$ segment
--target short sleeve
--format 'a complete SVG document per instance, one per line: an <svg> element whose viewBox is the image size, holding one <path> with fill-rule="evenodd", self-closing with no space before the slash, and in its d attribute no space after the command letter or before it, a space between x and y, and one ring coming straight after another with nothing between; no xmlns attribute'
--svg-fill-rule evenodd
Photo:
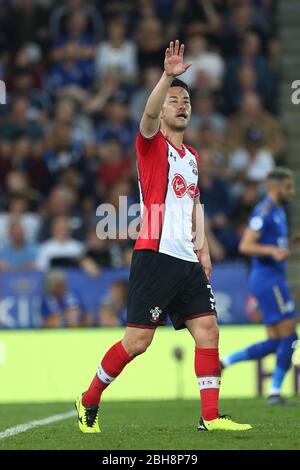
<svg viewBox="0 0 300 470"><path fill-rule="evenodd" d="M142 135L141 131L139 131L137 136L136 143L137 157L139 159L155 157L161 154L161 152L166 152L167 148L167 144L166 140L160 130L151 138L147 138Z"/></svg>
<svg viewBox="0 0 300 470"><path fill-rule="evenodd" d="M260 209L255 208L250 217L248 223L248 227L252 230L262 235L266 229L266 226L270 217L270 211L267 206L263 206L265 207L259 208Z"/></svg>

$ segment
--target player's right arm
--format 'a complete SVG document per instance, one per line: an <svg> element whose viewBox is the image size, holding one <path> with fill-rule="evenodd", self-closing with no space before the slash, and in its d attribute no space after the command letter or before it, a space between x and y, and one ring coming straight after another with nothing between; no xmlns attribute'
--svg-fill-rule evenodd
<svg viewBox="0 0 300 470"><path fill-rule="evenodd" d="M271 206L267 203L257 206L253 211L249 220L248 226L243 235L239 245L239 250L242 254L253 257L264 257L271 256L276 262L281 262L287 259L289 255L289 251L274 244L263 243L265 236L268 232L272 218Z"/></svg>
<svg viewBox="0 0 300 470"><path fill-rule="evenodd" d="M177 39L175 43L172 41L166 50L164 64L164 71L162 76L150 95L147 101L140 125L140 130L143 136L147 138L151 138L158 132L160 125L160 114L169 88L174 78L183 73L191 66L191 63L183 64L184 44L180 45Z"/></svg>
<svg viewBox="0 0 300 470"><path fill-rule="evenodd" d="M280 262L286 260L289 255L289 251L274 245L263 244L259 243L260 236L261 236L260 232L247 227L244 233L239 245L239 252L245 255L250 256L260 257L269 256L273 257L276 261Z"/></svg>

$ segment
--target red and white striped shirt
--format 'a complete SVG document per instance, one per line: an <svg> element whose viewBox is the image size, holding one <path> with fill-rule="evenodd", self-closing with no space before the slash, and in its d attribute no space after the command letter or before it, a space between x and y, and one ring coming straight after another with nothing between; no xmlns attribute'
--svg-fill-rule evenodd
<svg viewBox="0 0 300 470"><path fill-rule="evenodd" d="M140 232L134 250L149 249L188 261L194 262L198 261L192 240L192 216L194 204L194 198L199 195L198 180L198 162L199 156L196 150L184 144L182 149L178 149L165 138L160 130L153 138L147 139L139 132L136 140L137 162L138 170L142 221Z"/></svg>

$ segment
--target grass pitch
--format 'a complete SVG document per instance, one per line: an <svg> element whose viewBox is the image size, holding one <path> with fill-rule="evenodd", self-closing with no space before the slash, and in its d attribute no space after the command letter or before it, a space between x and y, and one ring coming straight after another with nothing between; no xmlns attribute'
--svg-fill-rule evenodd
<svg viewBox="0 0 300 470"><path fill-rule="evenodd" d="M298 396L294 402L299 406L291 407L267 407L263 399L222 400L220 408L222 413L229 413L236 421L253 424L254 429L246 432L197 432L196 427L199 416L199 401L117 402L104 402L101 406L100 422L102 434L84 435L78 429L75 416L52 424L44 425L10 437L1 438L1 433L9 428L62 413L67 413L75 406L71 403L62 403L11 405L0 405L0 450L16 450L39 449L62 450L72 449L81 450L117 450L176 450L216 450L231 449L235 450L282 449L300 450L300 427L299 412L300 400Z"/></svg>

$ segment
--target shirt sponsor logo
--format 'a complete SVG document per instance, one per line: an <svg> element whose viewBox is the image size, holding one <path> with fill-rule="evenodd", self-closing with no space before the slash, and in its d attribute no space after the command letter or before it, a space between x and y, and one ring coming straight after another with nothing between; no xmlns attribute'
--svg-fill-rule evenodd
<svg viewBox="0 0 300 470"><path fill-rule="evenodd" d="M187 185L187 184L183 176L179 174L176 174L173 179L172 184L173 189L176 196L176 197L181 198L187 193L193 200L195 193L196 189L196 185L192 183L193 184Z"/></svg>

